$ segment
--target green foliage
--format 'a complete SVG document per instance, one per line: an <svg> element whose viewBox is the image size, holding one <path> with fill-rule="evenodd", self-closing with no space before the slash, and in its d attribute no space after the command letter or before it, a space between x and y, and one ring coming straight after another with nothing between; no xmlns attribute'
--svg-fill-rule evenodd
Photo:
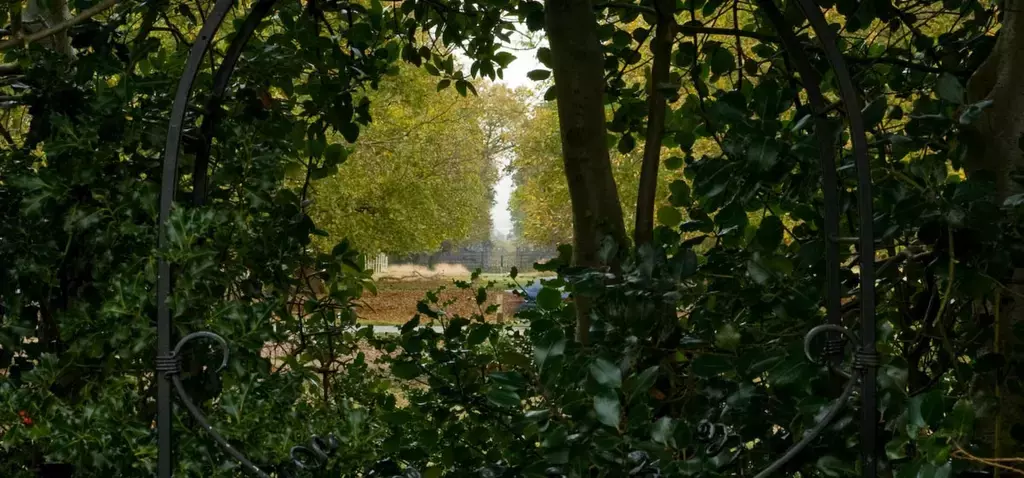
<svg viewBox="0 0 1024 478"><path fill-rule="evenodd" d="M77 58L63 58L42 44L9 50L5 58L25 76L1 87L12 100L0 166L0 476L31 476L42 463L71 463L82 476L152 476L155 460L153 380L155 259L162 254L176 266L171 308L178 334L208 329L229 339L233 359L222 374L207 370L217 352L197 343L184 357L185 386L221 432L262 465L284 462L292 445L335 431L343 443L327 474L358 477L374 465L394 476L409 466L428 476L754 476L815 425L845 379L804 358L801 336L824 319L823 211L818 133L838 151L840 236L857 236L856 178L838 109L829 109L823 132L811 117L801 82L762 14L719 1L686 4L678 14L685 38L674 46L670 86L667 131L655 244L633 251L615 272L571 269L568 252L548 266L560 274L542 287L538 308L520 314L527 330L485 321L487 290L476 289L477 315L455 316L437 292L429 294L396 338L352 331L358 298L374 289L354 247L408 249L431 246L438 223L456 217L459 234L468 233L472 209L488 198L487 158L514 137L517 217L528 240L546 243L569 241L572 232L554 108L545 104L528 113L478 80L497 77L512 58L498 49L517 21L536 32L544 26L543 4L534 2L411 2L350 5L279 3L246 48L215 128L208 201L196 207L184 185L170 223L168 248L155 247L157 189L170 95L204 11L180 2L124 3L70 30ZM986 457L1021 449L1021 351L999 347L1024 334L1007 309L1015 301L1014 270L1023 264L1020 195L996 199L986 178L961 175L968 137L964 129L989 103L965 104L965 81L991 50L991 8L987 2L944 2L919 6L938 13L897 12L895 5L838 1L828 12L861 93L870 142L877 271L880 435L893 476L942 477L980 468L959 450ZM648 113L645 63L652 16L610 4L596 8L605 59L609 145L623 202L632 203ZM780 472L808 477L856 475L859 400L852 400L818 438ZM176 461L181 476L238 476L241 472L185 414L178 414ZM424 225L417 237L373 237L373 227L342 213L361 206L399 208L416 216L395 215L403 225ZM447 103L482 127L430 127L413 145L392 137L418 122L414 111L437 111ZM855 245L840 244L844 323L855 330L860 276ZM185 132L182 179L190 179L204 140L194 125L211 120L203 108L193 108ZM823 74L818 86L830 102L838 98L837 82L808 32L802 57ZM373 168L383 168L399 204L372 197ZM449 169L455 179L480 178L443 203L436 195ZM589 307L589 344L575 341L576 304ZM200 105L209 97L211 70L203 69L196 93ZM689 32L685 28L736 28L742 36ZM228 40L241 22L238 10L221 30ZM367 358L367 346L384 353L384 370ZM448 47L464 52L469 72L462 71ZM785 15L799 29L804 23L787 3ZM218 39L212 59L222 58L227 42ZM312 242L330 230L331 242ZM548 69L530 75L546 82ZM550 51L537 53L549 68Z"/></svg>
<svg viewBox="0 0 1024 478"><path fill-rule="evenodd" d="M462 98L454 91L435 92L435 79L419 68L401 67L397 75L382 81L379 88L367 96L374 123L365 129L339 172L312 184L313 218L330 236L317 243L324 248L331 238L347 237L360 249L369 252L407 253L439 250L443 241L479 241L488 239L491 228L489 210L492 203L492 188L497 179L497 153L503 146L496 131L503 125L489 122L489 110L502 107L515 108L516 104L500 105L518 100L498 86L482 88L479 97Z"/></svg>

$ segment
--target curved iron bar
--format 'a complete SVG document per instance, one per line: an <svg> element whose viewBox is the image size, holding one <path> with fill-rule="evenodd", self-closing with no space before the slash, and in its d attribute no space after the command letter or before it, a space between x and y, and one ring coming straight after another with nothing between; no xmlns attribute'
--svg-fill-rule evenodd
<svg viewBox="0 0 1024 478"><path fill-rule="evenodd" d="M797 0L822 45L825 55L836 75L850 130L858 185L857 190L859 219L861 307L861 345L857 353L855 366L861 369L863 376L861 382L861 443L862 477L873 478L878 474L877 426L878 422L876 373L879 361L876 347L874 250L871 174L868 153L866 132L855 86L838 47L834 34L819 7L811 0Z"/></svg>
<svg viewBox="0 0 1024 478"><path fill-rule="evenodd" d="M270 475L249 459L228 442L212 425L206 416L190 398L179 376L181 351L188 342L197 338L207 338L216 341L222 350L222 359L217 371L223 370L228 365L229 351L227 341L221 336L211 332L201 331L188 334L179 341L170 355L164 359L164 373L170 377L178 397L189 412L220 446L246 469L260 478L270 478ZM340 445L339 440L331 433L327 439L316 436L311 437L307 445L292 446L289 453L291 462L298 470L310 470L323 468ZM303 455L312 457L311 461L304 460Z"/></svg>
<svg viewBox="0 0 1024 478"><path fill-rule="evenodd" d="M266 17L277 0L259 0L254 5L235 35L213 79L211 95L207 101L205 111L205 117L200 128L200 146L197 152L193 172L193 204L199 206L204 204L207 196L209 160L211 156L212 142L221 113L220 107L229 82L245 46L249 41L261 22Z"/></svg>
<svg viewBox="0 0 1024 478"><path fill-rule="evenodd" d="M188 99L200 67L200 63L212 40L233 4L233 0L218 0L201 29L198 37L191 48L185 69L179 81L169 123L162 176L158 231L158 247L162 252L167 246L167 230L169 218L177 186L177 169L182 130ZM168 373L159 374L157 396L158 459L157 474L158 478L170 478L173 472L172 413L172 381ZM161 253L158 264L157 303L157 370L174 363L173 359L168 362L171 352L172 326L168 301L170 293L170 265Z"/></svg>
<svg viewBox="0 0 1024 478"><path fill-rule="evenodd" d="M782 44L801 78L811 108L819 150L819 161L822 172L822 187L825 210L824 219L824 232L826 275L826 323L840 326L841 312L840 267L838 242L833 239L839 237L839 220L838 183L835 156L834 138L828 137L827 105L820 87L821 78L817 71L813 68L803 53L803 47L792 27L772 0L757 0L757 3L773 25L781 40ZM825 352L836 364L842 359L842 346L839 336L831 336Z"/></svg>

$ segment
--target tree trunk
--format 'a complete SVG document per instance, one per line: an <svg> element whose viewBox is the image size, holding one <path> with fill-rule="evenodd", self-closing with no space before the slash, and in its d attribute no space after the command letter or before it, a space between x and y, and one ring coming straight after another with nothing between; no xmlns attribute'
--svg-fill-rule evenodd
<svg viewBox="0 0 1024 478"><path fill-rule="evenodd" d="M652 43L653 65L649 85L648 107L649 113L642 166L639 182L634 233L634 241L637 248L653 241L653 235L657 182L662 142L664 135L667 105L664 90L669 80L669 68L671 61L672 46L675 34L674 2L670 0L656 0L655 5L657 12L656 34Z"/></svg>
<svg viewBox="0 0 1024 478"><path fill-rule="evenodd" d="M602 244L608 237L622 247L628 243L621 206L611 166L607 143L604 103L603 53L597 36L597 23L590 0L546 0L546 28L552 56L564 167L572 205L574 244L574 264L581 266L597 267L609 265L600 256ZM589 327L588 305L577 296L577 339L586 344Z"/></svg>
<svg viewBox="0 0 1024 478"><path fill-rule="evenodd" d="M1024 91L1019 82L1024 76L1024 13L1013 9L1003 9L1003 24L993 51L968 82L968 101L972 103L987 99L993 101L992 105L985 109L972 125L972 150L965 163L965 167L969 175L988 175L994 182L1000 199L1017 192L1010 175L1024 164L1024 155L1018 143L1024 131Z"/></svg>
<svg viewBox="0 0 1024 478"><path fill-rule="evenodd" d="M22 13L22 27L25 34L33 33L55 25L59 25L71 19L70 11L66 0L51 1L45 0L30 0ZM74 58L75 54L68 31L65 29L41 40L44 45L65 56Z"/></svg>
<svg viewBox="0 0 1024 478"><path fill-rule="evenodd" d="M964 163L968 175L994 181L997 198L1000 202L1009 195L1020 193L1020 188L1011 178L1024 164L1024 152L1021 148L1024 134L1024 87L1020 82L1024 75L1024 12L1020 11L1019 0L1004 0L1001 12L1003 16L1001 29L993 51L971 78L967 86L967 100L971 103L989 99L993 103L981 113L969 130L969 153ZM993 348L995 352L1010 350L1019 345L1020 339L1012 336L1013 325L1024 321L1024 274L1024 269L1017 263L1009 285L1012 297L1007 297L997 319L998 331ZM1008 430L1013 423L1019 423L1024 415L1024 403L1017 397L1002 397L1000 405L1000 418L993 432L997 438L993 444L996 456L1002 456L997 443L1009 443ZM1010 420L1000 427L1003 418Z"/></svg>

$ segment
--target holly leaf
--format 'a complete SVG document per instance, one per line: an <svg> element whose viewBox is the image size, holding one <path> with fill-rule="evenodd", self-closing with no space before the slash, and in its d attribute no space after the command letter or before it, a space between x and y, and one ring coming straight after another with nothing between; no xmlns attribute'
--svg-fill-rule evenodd
<svg viewBox="0 0 1024 478"><path fill-rule="evenodd" d="M689 186L684 180L674 180L669 186L670 195L669 201L673 207L685 207L691 205L692 201L691 196L691 191Z"/></svg>
<svg viewBox="0 0 1024 478"><path fill-rule="evenodd" d="M536 69L538 70L533 70L527 73L528 78L534 81L541 81L545 80L549 78L551 74L550 70Z"/></svg>
<svg viewBox="0 0 1024 478"><path fill-rule="evenodd" d="M733 370L733 366L727 358L721 355L702 355L693 360L691 366L694 373L699 376L704 377L712 377Z"/></svg>
<svg viewBox="0 0 1024 478"><path fill-rule="evenodd" d="M610 427L617 428L620 422L621 409L619 399L616 393L612 392L608 392L594 396L593 403L593 407L599 422Z"/></svg>
<svg viewBox="0 0 1024 478"><path fill-rule="evenodd" d="M652 441L670 447L675 447L675 440L673 435L676 427L676 423L671 417L661 417L653 426L651 432Z"/></svg>
<svg viewBox="0 0 1024 478"><path fill-rule="evenodd" d="M516 391L502 387L492 387L486 394L488 401L500 407L517 407L520 403L520 397Z"/></svg>
<svg viewBox="0 0 1024 478"><path fill-rule="evenodd" d="M537 303L542 309L549 310L554 310L558 309L562 301L561 293L556 289L548 287L543 287L537 296Z"/></svg>
<svg viewBox="0 0 1024 478"><path fill-rule="evenodd" d="M682 220L682 215L677 208L670 206L661 206L657 212L658 223L673 228L679 225Z"/></svg>
<svg viewBox="0 0 1024 478"><path fill-rule="evenodd" d="M758 228L756 235L757 244L765 251L770 252L775 250L782 242L784 229L781 220L772 214L763 218Z"/></svg>
<svg viewBox="0 0 1024 478"><path fill-rule="evenodd" d="M957 77L949 73L943 73L936 82L936 93L941 99L958 104L963 104L965 89Z"/></svg>
<svg viewBox="0 0 1024 478"><path fill-rule="evenodd" d="M607 387L616 389L621 387L622 383L622 374L620 368L613 363L607 360L599 358L589 365L590 375L601 385Z"/></svg>

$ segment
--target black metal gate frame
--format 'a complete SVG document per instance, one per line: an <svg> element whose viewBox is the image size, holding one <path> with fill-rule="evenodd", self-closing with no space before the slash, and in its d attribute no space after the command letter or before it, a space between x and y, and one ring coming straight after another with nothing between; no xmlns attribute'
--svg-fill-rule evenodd
<svg viewBox="0 0 1024 478"><path fill-rule="evenodd" d="M800 42L773 0L756 0L778 33L794 67L801 76L815 120L815 133L818 138L825 208L826 264L826 323L809 330L804 341L805 353L810 360L817 361L810 349L814 338L824 333L828 335L825 353L830 368L848 379L842 393L828 408L823 418L782 456L754 477L769 478L820 435L853 395L855 386L859 384L861 408L861 477L876 478L878 470L877 435L878 417L875 376L880 362L876 347L874 256L875 248L872 227L871 177L866 136L856 87L837 45L835 37L819 7L811 0L797 0L836 76L853 143L853 157L857 172L859 224L861 327L859 338L840 324L840 297L838 244L848 240L839 237L838 184L833 141L827 136L825 100L820 90L818 76L807 60ZM158 346L155 368L158 373L158 478L169 478L173 475L172 390L189 412L221 447L253 474L261 478L269 478L270 474L247 458L218 433L186 393L179 378L181 349L192 339L207 338L216 341L223 352L222 369L229 360L227 341L219 335L204 331L187 334L172 347L172 324L168 301L171 290L171 266L162 254L159 260L157 292L158 317L157 324ZM217 0L190 51L185 70L180 78L170 117L163 167L159 216L158 248L167 247L167 226L177 185L178 159L185 113L201 62L235 0ZM276 0L258 0L229 47L214 77L211 105L219 105L245 45ZM337 440L332 435L326 439L314 436L308 444L291 448L292 465L300 470L324 467L330 454L339 447ZM839 368L846 342L860 344L853 356L852 371ZM216 116L208 110L209 121L204 121L204 151L208 152ZM194 187L205 192L205 171L200 171ZM710 425L711 434L718 427Z"/></svg>

